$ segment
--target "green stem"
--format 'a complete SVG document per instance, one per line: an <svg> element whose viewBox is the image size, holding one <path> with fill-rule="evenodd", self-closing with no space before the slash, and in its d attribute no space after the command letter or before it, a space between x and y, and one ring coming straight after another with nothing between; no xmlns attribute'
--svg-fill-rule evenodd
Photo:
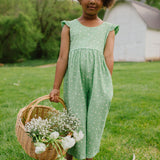
<svg viewBox="0 0 160 160"><path fill-rule="evenodd" d="M57 145L61 153L61 156L63 156L63 154L59 145L56 141L55 142Z"/></svg>
<svg viewBox="0 0 160 160"><path fill-rule="evenodd" d="M59 153L55 144L55 148L58 155L59 155ZM51 144L54 145L54 142Z"/></svg>
<svg viewBox="0 0 160 160"><path fill-rule="evenodd" d="M37 142L40 140L36 138L38 137L34 134L33 136L35 137Z"/></svg>

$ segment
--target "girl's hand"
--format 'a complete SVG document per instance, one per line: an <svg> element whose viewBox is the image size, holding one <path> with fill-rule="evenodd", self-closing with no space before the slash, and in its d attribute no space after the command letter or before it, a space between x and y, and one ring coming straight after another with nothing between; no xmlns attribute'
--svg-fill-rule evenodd
<svg viewBox="0 0 160 160"><path fill-rule="evenodd" d="M50 100L51 102L55 102L58 103L58 101L59 103L58 98L60 94L60 90L58 89L54 89L50 92L49 97L50 95Z"/></svg>

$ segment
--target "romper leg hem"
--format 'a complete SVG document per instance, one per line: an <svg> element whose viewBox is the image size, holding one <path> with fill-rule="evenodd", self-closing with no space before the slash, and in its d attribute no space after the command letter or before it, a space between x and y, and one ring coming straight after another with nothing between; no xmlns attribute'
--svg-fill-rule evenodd
<svg viewBox="0 0 160 160"><path fill-rule="evenodd" d="M85 159L86 158L77 157L79 156L72 154L74 153L66 152L69 154L76 158L76 159L81 160Z"/></svg>
<svg viewBox="0 0 160 160"><path fill-rule="evenodd" d="M69 154L76 158L76 159L81 160L88 158L94 158L100 151L99 149L97 152L91 155L92 154L85 156L87 157L81 158L83 157L77 157L79 156L75 155L72 153L68 151L66 152Z"/></svg>
<svg viewBox="0 0 160 160"><path fill-rule="evenodd" d="M93 158L101 151L99 150L93 154L87 155L86 158Z"/></svg>

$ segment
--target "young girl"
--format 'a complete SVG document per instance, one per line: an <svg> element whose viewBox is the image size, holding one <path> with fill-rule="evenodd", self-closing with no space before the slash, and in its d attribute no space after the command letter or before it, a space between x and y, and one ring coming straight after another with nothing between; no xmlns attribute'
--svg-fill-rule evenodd
<svg viewBox="0 0 160 160"><path fill-rule="evenodd" d="M64 76L63 96L66 106L72 110L72 113L77 114L77 116L80 120L81 125L79 128L84 134L83 139L76 143L72 148L68 149L66 156L67 160L72 160L73 156L78 159L83 159L92 160L95 155L99 152L101 139L105 125L106 119L109 111L110 105L113 95L112 74L114 61L113 57L113 53L115 36L119 30L119 26L108 22L103 22L97 15L99 10L104 6L108 8L114 4L114 0L79 0L81 6L83 10L82 16L76 19L69 21L62 21L61 24L63 28L61 34L61 41L60 52L56 67L55 79L53 89L50 94L50 101L58 102L58 98L57 98L60 94L60 87Z"/></svg>

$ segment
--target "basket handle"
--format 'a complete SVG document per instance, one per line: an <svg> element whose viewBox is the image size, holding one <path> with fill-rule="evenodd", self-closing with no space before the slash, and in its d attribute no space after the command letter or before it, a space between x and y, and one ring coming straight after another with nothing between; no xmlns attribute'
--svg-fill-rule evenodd
<svg viewBox="0 0 160 160"><path fill-rule="evenodd" d="M40 97L36 99L29 104L26 109L27 109L31 108L33 104L37 102L39 100L43 98L49 96L47 95Z"/></svg>
<svg viewBox="0 0 160 160"><path fill-rule="evenodd" d="M27 107L28 108L26 109L31 108L28 113L28 115L26 119L25 123L29 122L30 118L31 115L33 110L35 107L36 106L42 101L45 100L49 99L51 97L49 95L45 95L45 96L40 97L31 102ZM67 108L62 98L58 96L58 100L63 106L67 111Z"/></svg>

